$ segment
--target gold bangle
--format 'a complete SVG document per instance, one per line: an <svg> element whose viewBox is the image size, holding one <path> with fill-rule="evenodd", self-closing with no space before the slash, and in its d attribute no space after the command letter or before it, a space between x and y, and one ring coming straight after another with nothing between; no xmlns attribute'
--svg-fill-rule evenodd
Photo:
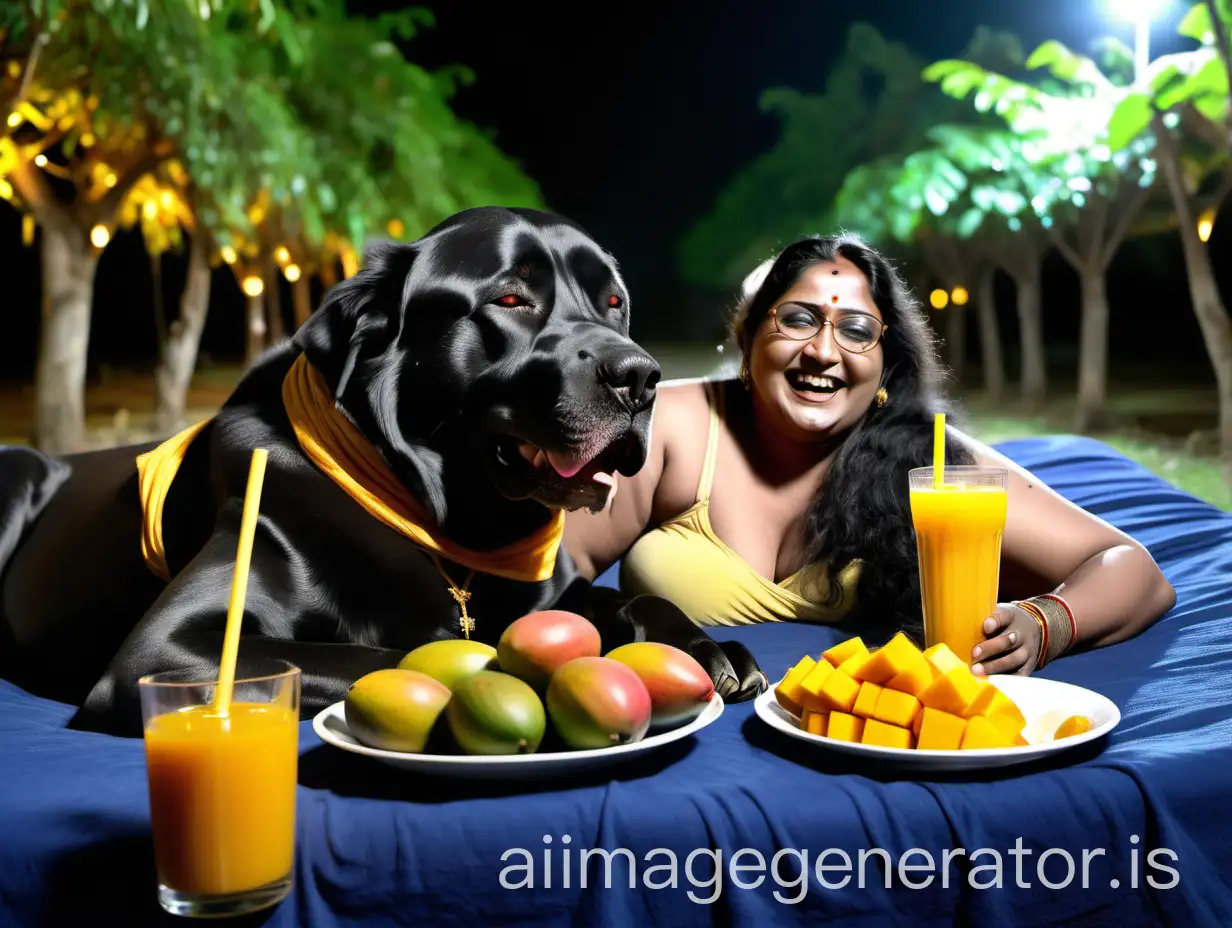
<svg viewBox="0 0 1232 928"><path fill-rule="evenodd" d="M1046 595L1033 597L1026 601L1043 617L1047 627L1047 642L1045 663L1050 662L1068 651L1072 646L1075 638L1074 631L1074 624L1071 620L1071 614L1067 606Z"/></svg>
<svg viewBox="0 0 1232 928"><path fill-rule="evenodd" d="M1050 630L1045 616L1035 603L1029 600L1024 600L1013 603L1028 614L1039 625L1041 636L1041 642L1034 669L1038 670L1044 667L1049 660Z"/></svg>

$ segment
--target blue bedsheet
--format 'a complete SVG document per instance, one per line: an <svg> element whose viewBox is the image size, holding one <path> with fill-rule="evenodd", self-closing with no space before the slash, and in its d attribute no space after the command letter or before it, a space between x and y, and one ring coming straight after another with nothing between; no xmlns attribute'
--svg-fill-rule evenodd
<svg viewBox="0 0 1232 928"><path fill-rule="evenodd" d="M1042 673L1102 691L1119 705L1124 720L1105 743L1056 761L989 774L914 779L857 765L781 737L761 724L748 704L733 706L698 737L611 772L527 787L453 782L400 773L322 745L305 722L298 811L298 855L294 896L252 922L279 925L743 924L808 924L840 917L845 925L1227 925L1232 924L1232 807L1232 516L1180 492L1097 442L1079 437L1013 442L1000 447L1068 497L1146 542L1179 592L1178 606L1147 633L1111 648L1063 659ZM71 710L0 683L0 920L7 924L171 923L156 909L141 742L63 730ZM764 626L718 633L744 641L772 674L838 638L830 628ZM503 888L502 868L527 862L514 848L533 854L533 886ZM896 865L933 866L888 874L875 851L860 865L860 852L879 847ZM587 888L581 887L581 850L611 853L610 882L603 856L590 855ZM721 893L715 890L712 847L721 850ZM514 886L529 875L524 867L504 876ZM1064 851L1076 864L1069 882ZM828 848L820 878L814 865Z"/></svg>

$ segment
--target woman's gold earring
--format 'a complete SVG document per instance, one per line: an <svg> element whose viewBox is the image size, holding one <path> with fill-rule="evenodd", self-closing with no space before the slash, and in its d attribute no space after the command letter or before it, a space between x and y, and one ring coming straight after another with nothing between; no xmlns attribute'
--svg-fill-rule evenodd
<svg viewBox="0 0 1232 928"><path fill-rule="evenodd" d="M888 400L888 392L884 387L880 387L876 392L875 397L876 404L878 408L883 407Z"/></svg>
<svg viewBox="0 0 1232 928"><path fill-rule="evenodd" d="M743 387L747 390L751 390L751 382L747 358L743 358L740 365L738 377Z"/></svg>

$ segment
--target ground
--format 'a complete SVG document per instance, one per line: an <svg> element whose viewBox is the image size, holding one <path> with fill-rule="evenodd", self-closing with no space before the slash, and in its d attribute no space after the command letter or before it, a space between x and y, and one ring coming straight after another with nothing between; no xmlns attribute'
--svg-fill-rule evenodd
<svg viewBox="0 0 1232 928"><path fill-rule="evenodd" d="M1123 382L1113 381L1109 388L1109 419L1105 427L1088 432L1190 493L1232 512L1232 486L1225 482L1213 450L1217 407L1214 386L1148 383L1132 375ZM91 380L87 395L87 425L91 444L96 447L140 441L154 436L152 378L147 370L110 370ZM1039 412L1025 415L1012 400L993 406L979 390L965 389L959 395L974 435L990 444L1027 436L1072 432L1073 385L1064 382L1055 387L1056 396ZM665 379L703 376L734 360L711 345L647 345L663 367ZM199 371L190 390L188 423L210 416L227 396L241 372L238 367L212 366ZM0 385L0 443L25 443L31 433L34 392L30 385Z"/></svg>

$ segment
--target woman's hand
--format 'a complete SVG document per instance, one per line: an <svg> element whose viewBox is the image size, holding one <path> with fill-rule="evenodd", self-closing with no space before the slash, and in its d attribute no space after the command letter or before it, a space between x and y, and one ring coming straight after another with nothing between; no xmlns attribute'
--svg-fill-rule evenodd
<svg viewBox="0 0 1232 928"><path fill-rule="evenodd" d="M1042 636L1038 623L1024 610L1008 604L1002 604L997 606L992 616L986 619L982 629L987 639L974 648L972 654L972 672L977 675L988 675L1000 673L1014 673L1028 676L1036 666L1042 644Z"/></svg>

